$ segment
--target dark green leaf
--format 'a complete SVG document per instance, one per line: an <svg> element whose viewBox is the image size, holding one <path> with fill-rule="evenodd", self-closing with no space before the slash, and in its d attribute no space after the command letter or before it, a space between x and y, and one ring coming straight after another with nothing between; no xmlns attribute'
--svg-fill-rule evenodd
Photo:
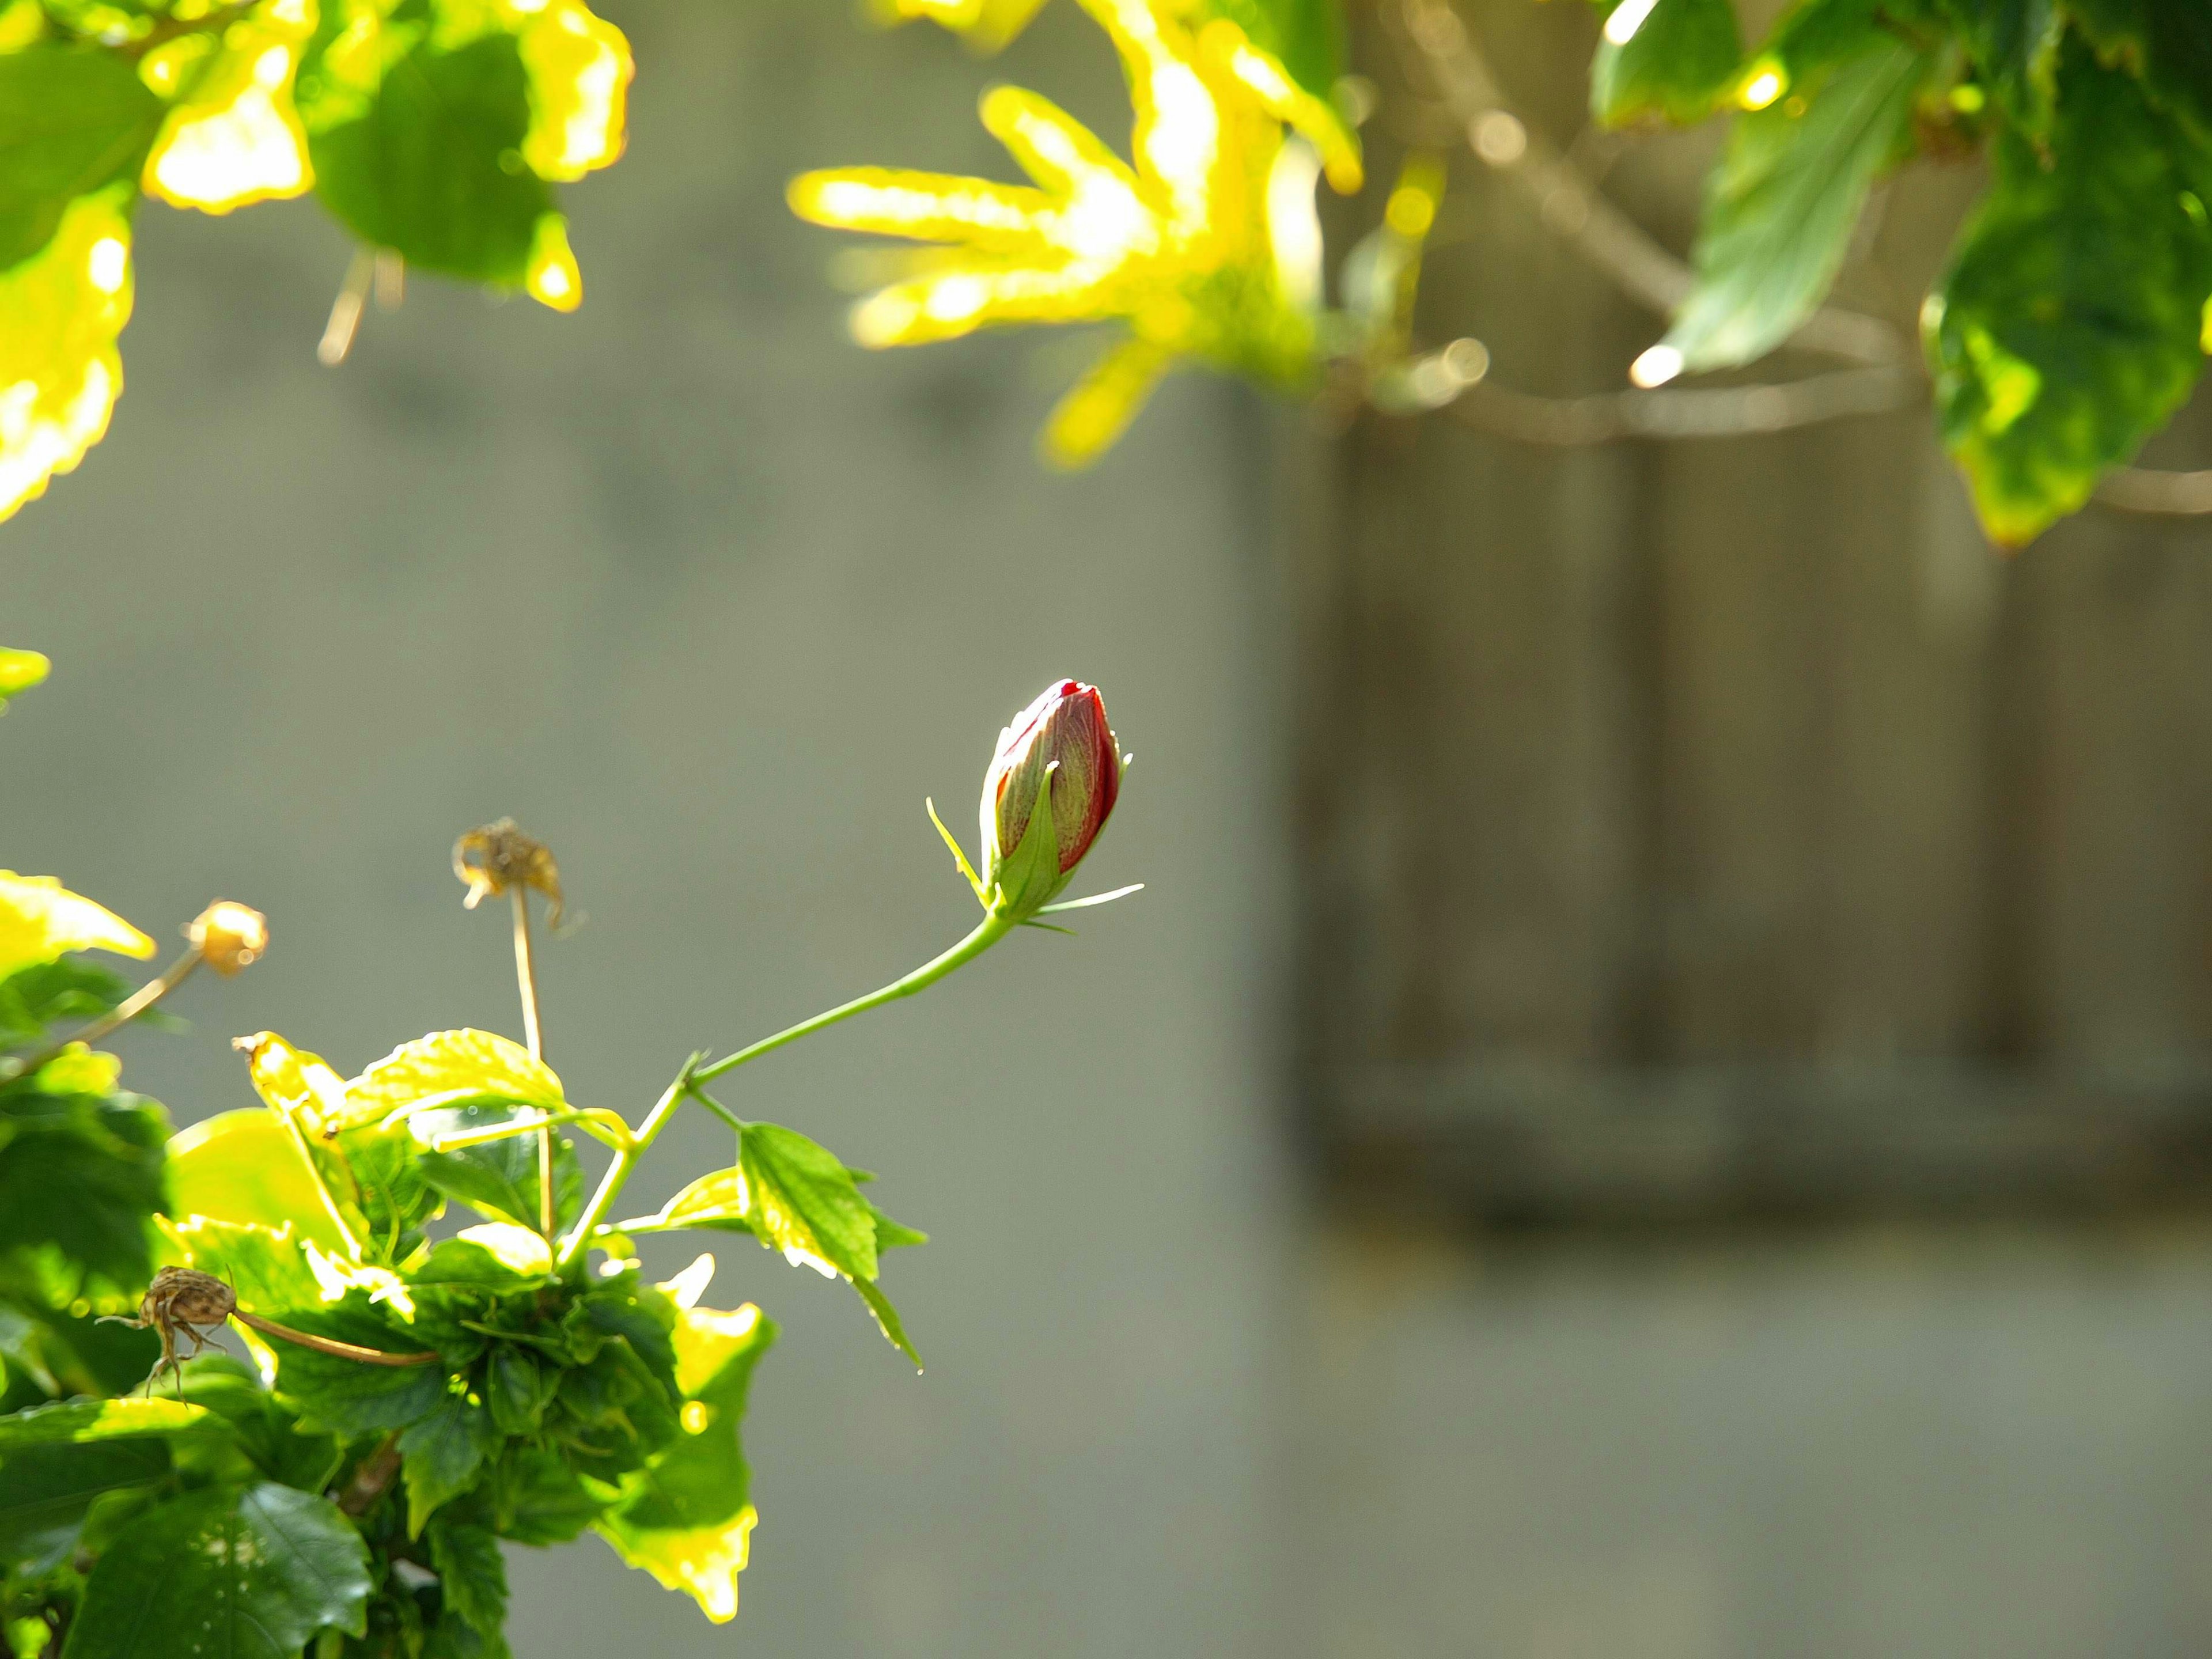
<svg viewBox="0 0 2212 1659"><path fill-rule="evenodd" d="M487 1486L499 1534L523 1544L541 1547L569 1541L581 1534L601 1513L605 1503L586 1491L574 1470L557 1452L520 1444L509 1444L494 1468Z"/></svg>
<svg viewBox="0 0 2212 1659"><path fill-rule="evenodd" d="M373 1259L387 1264L404 1260L422 1241L421 1228L443 1209L444 1195L432 1185L421 1165L418 1143L404 1127L386 1131L372 1125L339 1133L331 1141L331 1149L349 1174L368 1230L364 1243Z"/></svg>
<svg viewBox="0 0 2212 1659"><path fill-rule="evenodd" d="M52 1067L0 1091L0 1251L50 1243L73 1261L118 1287L143 1286L151 1270L149 1218L164 1206L163 1151L167 1134L167 1115L158 1103L131 1094L52 1094L40 1091Z"/></svg>
<svg viewBox="0 0 2212 1659"><path fill-rule="evenodd" d="M319 196L365 242L397 250L416 267L519 288L525 281L539 220L551 210L548 187L520 159L530 118L529 81L514 35L496 32L451 46L428 0L404 0L387 14L374 0L327 4L295 82L295 102L308 137Z"/></svg>
<svg viewBox="0 0 2212 1659"><path fill-rule="evenodd" d="M362 1364L272 1338L268 1346L278 1358L276 1391L297 1407L301 1425L312 1431L333 1432L349 1437L406 1427L428 1416L447 1396L447 1374L438 1364L404 1366ZM426 1346L413 1329L365 1305L366 1298L356 1291L343 1303L314 1312L299 1311L288 1322L316 1334L395 1353L414 1352Z"/></svg>
<svg viewBox="0 0 2212 1659"><path fill-rule="evenodd" d="M486 1526L450 1521L442 1516L432 1519L426 1534L432 1564L440 1576L444 1613L457 1617L483 1635L498 1638L505 1621L508 1589L497 1536Z"/></svg>
<svg viewBox="0 0 2212 1659"><path fill-rule="evenodd" d="M1656 0L1626 40L1616 45L1612 34L1618 19L1634 16L1619 3L1607 3L1608 32L1600 41L1591 68L1591 111L1600 124L1617 127L1651 118L1686 125L1705 119L1728 89L1743 56L1741 37L1730 0ZM1641 9L1645 0L1625 0L1626 4Z"/></svg>
<svg viewBox="0 0 2212 1659"><path fill-rule="evenodd" d="M487 1365L484 1398L496 1425L506 1435L520 1436L537 1432L545 1407L551 1399L559 1380L527 1350L504 1342L492 1348Z"/></svg>
<svg viewBox="0 0 2212 1659"><path fill-rule="evenodd" d="M1820 305L1842 263L1868 191L1909 136L1914 100L1929 61L1914 49L1893 42L1877 46L1839 66L1815 89L1739 118L1726 155L1711 182L1695 255L1698 281L1666 337L1692 371L1747 363L1779 345Z"/></svg>
<svg viewBox="0 0 2212 1659"><path fill-rule="evenodd" d="M2155 101L2191 126L2199 143L2212 143L2212 28L2200 0L2066 0L2070 13L2107 63L2116 64L2138 75Z"/></svg>
<svg viewBox="0 0 2212 1659"><path fill-rule="evenodd" d="M493 1218L534 1227L539 1219L538 1154L536 1134L525 1134L449 1152L422 1151L418 1157L421 1171L433 1187ZM470 1107L426 1111L410 1120L410 1128L424 1146L439 1137L512 1121L515 1110L507 1106ZM555 1184L558 1217L564 1226L581 1212L583 1180L581 1168L567 1139L555 1135Z"/></svg>
<svg viewBox="0 0 2212 1659"><path fill-rule="evenodd" d="M874 1317L884 1336L916 1366L918 1373L923 1367L923 1362L906 1333L902 1321L894 1306L877 1282L854 1279L850 1281Z"/></svg>
<svg viewBox="0 0 2212 1659"><path fill-rule="evenodd" d="M137 174L166 112L166 106L142 82L131 59L98 48L46 42L0 56L0 271L34 255L51 240L70 202L117 179Z"/></svg>
<svg viewBox="0 0 2212 1659"><path fill-rule="evenodd" d="M2100 65L2084 46L2069 44L2059 71L2057 106L2048 137L2051 165L2017 132L1999 137L1992 191L1968 225L1926 317L1944 438L1969 478L1984 527L2000 543L2021 544L2085 502L2104 471L2126 459L2185 399L2201 369L2204 305L2212 288L2212 234L2180 165L2181 146L2130 76Z"/></svg>
<svg viewBox="0 0 2212 1659"><path fill-rule="evenodd" d="M72 1659L295 1659L315 1632L328 1627L362 1635L371 1586L367 1544L335 1504L322 1498L270 1482L250 1486L205 1488L162 1504L136 1519L111 1545L90 1575L64 1653Z"/></svg>
<svg viewBox="0 0 2212 1659"><path fill-rule="evenodd" d="M33 1575L49 1569L74 1550L80 1528L94 1502L106 1493L149 1485L165 1477L173 1465L167 1434L157 1432L141 1436L80 1440L62 1438L13 1444L0 1451L0 1565L15 1566Z"/></svg>
<svg viewBox="0 0 2212 1659"><path fill-rule="evenodd" d="M228 1355L210 1353L187 1361L181 1370L180 1391L185 1402L204 1407L227 1425L233 1443L266 1478L306 1491L321 1491L335 1475L343 1459L343 1449L333 1437L299 1431L294 1415L264 1389L253 1371Z"/></svg>
<svg viewBox="0 0 2212 1659"><path fill-rule="evenodd" d="M2060 0L1935 0L1935 8L1957 32L1981 76L2016 124L2035 134L2045 130L2050 118L2065 15Z"/></svg>
<svg viewBox="0 0 2212 1659"><path fill-rule="evenodd" d="M498 1433L485 1407L460 1393L448 1393L430 1413L406 1430L398 1443L408 1500L410 1534L417 1535L434 1510L476 1485L486 1458L497 1449Z"/></svg>

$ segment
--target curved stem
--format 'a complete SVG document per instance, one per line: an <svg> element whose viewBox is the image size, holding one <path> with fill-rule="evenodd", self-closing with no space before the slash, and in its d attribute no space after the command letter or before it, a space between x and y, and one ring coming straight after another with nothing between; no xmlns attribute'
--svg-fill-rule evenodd
<svg viewBox="0 0 2212 1659"><path fill-rule="evenodd" d="M561 1244L556 1257L556 1269L568 1266L582 1250L608 1212L635 1164L684 1098L703 1098L698 1086L751 1060L855 1015L923 990L988 950L1018 925L1012 918L994 910L957 944L890 984L790 1027L709 1065L701 1065L696 1056L683 1068L635 1133L633 1147L618 1151L581 1216ZM720 1115L729 1117L727 1110L708 1102Z"/></svg>
<svg viewBox="0 0 2212 1659"><path fill-rule="evenodd" d="M396 1367L415 1366L436 1363L441 1356L434 1352L394 1353L305 1333L235 1308L230 1316L252 1329L325 1354L360 1363Z"/></svg>
<svg viewBox="0 0 2212 1659"><path fill-rule="evenodd" d="M35 1073L71 1044L94 1042L143 1013L184 982L204 960L199 947L190 947L157 976L108 1012L64 1039L24 1060L0 1064L0 1082Z"/></svg>
<svg viewBox="0 0 2212 1659"><path fill-rule="evenodd" d="M533 1060L544 1060L526 884L517 881L511 888L514 917L514 946L527 1049ZM550 1120L537 1130L540 1184L540 1231L550 1242L556 1231L552 1130Z"/></svg>

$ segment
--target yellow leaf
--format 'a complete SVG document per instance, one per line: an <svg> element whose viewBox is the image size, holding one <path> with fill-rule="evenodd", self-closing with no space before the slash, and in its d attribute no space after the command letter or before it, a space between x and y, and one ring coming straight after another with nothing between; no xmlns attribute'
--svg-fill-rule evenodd
<svg viewBox="0 0 2212 1659"><path fill-rule="evenodd" d="M40 684L46 678L51 669L51 661L43 654L34 651L0 647L0 702Z"/></svg>
<svg viewBox="0 0 2212 1659"><path fill-rule="evenodd" d="M40 1068L36 1081L40 1091L50 1095L106 1095L114 1091L119 1080L120 1063L114 1055L93 1051L82 1042L70 1042Z"/></svg>
<svg viewBox="0 0 2212 1659"><path fill-rule="evenodd" d="M349 1126L346 1084L320 1056L295 1048L279 1035L265 1031L237 1040L235 1046L247 1053L251 1082L267 1106L280 1118L299 1121L308 1133L329 1134Z"/></svg>
<svg viewBox="0 0 2212 1659"><path fill-rule="evenodd" d="M313 183L305 134L293 105L292 85L305 42L315 28L314 0L276 0L228 27L214 52L176 70L180 92L149 155L142 179L145 191L173 205L222 214L252 203L301 195ZM162 64L149 64L149 78L159 78Z"/></svg>
<svg viewBox="0 0 2212 1659"><path fill-rule="evenodd" d="M635 70L625 36L576 0L518 0L512 9L521 15L517 45L531 82L531 122L520 154L532 170L547 180L572 181L618 160L624 144L627 88Z"/></svg>
<svg viewBox="0 0 2212 1659"><path fill-rule="evenodd" d="M346 1254L346 1243L330 1218L322 1191L285 1127L269 1111L246 1109L222 1113L178 1133L169 1141L167 1168L173 1214L183 1224L198 1216L282 1231L289 1222L298 1236L335 1255Z"/></svg>
<svg viewBox="0 0 2212 1659"><path fill-rule="evenodd" d="M0 276L0 520L43 493L51 476L72 470L106 431L112 405L123 386L116 343L131 310L131 229L125 213L131 191L125 184L77 198L67 210L51 242L40 252Z"/></svg>
<svg viewBox="0 0 2212 1659"><path fill-rule="evenodd" d="M99 948L143 959L154 954L154 940L96 902L64 890L54 878L21 876L0 869L0 981L24 969L54 961L66 952Z"/></svg>
<svg viewBox="0 0 2212 1659"><path fill-rule="evenodd" d="M342 1115L329 1126L339 1129L382 1120L395 1111L455 1106L483 1102L508 1103L547 1111L559 1110L566 1104L559 1077L521 1046L494 1034L465 1029L430 1034L404 1045L345 1084Z"/></svg>
<svg viewBox="0 0 2212 1659"><path fill-rule="evenodd" d="M1339 119L1226 20L1214 20L1195 32L1144 0L1081 0L1120 50L1134 112L1130 166L1089 130L1036 93L996 88L982 100L981 120L1035 181L1029 185L872 167L802 174L788 192L795 212L817 223L946 245L916 257L905 276L863 300L852 314L854 337L872 348L951 339L989 325L1119 320L1127 331L1060 410L1044 439L1048 455L1066 465L1083 465L1114 441L1177 356L1289 386L1307 380L1316 365L1313 295L1287 276L1274 218L1297 207L1272 190L1289 128L1315 145L1333 186L1350 191L1361 181L1358 148Z"/></svg>

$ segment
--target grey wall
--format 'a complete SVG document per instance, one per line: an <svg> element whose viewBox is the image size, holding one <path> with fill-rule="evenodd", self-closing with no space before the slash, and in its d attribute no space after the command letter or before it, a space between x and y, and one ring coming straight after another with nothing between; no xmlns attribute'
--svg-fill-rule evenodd
<svg viewBox="0 0 2212 1659"><path fill-rule="evenodd" d="M1231 1650L1259 1600L1257 1389L1273 1157L1264 1103L1273 732L1255 690L1266 544L1258 408L1218 384L1181 382L1104 469L1061 482L1033 465L1030 434L1072 367L1011 341L885 358L853 349L820 270L838 241L788 219L782 182L803 165L884 159L997 166L968 112L988 72L934 30L871 37L835 8L663 3L615 8L643 64L629 156L571 198L588 302L573 319L424 280L334 374L312 356L346 252L311 205L256 210L225 223L147 209L125 394L109 442L0 533L4 637L52 653L56 679L5 720L0 862L63 874L164 937L216 893L264 907L276 945L250 976L180 996L194 1034L123 1042L133 1079L186 1120L251 1102L229 1036L270 1026L352 1068L428 1028L519 1025L502 922L462 910L446 854L456 832L507 811L553 844L586 926L544 952L549 1055L576 1098L639 1114L695 1045L729 1048L901 973L969 928L974 906L921 811L926 793L973 840L975 793L1000 724L1055 674L1097 681L1139 766L1087 881L1154 884L1069 939L1029 933L933 994L747 1072L741 1110L802 1128L882 1176L882 1201L939 1241L895 1261L887 1280L932 1368L917 1381L848 1292L749 1245L726 1252L719 1296L757 1298L786 1328L754 1398L758 1528L738 1625L721 1632L593 1541L517 1563L517 1649L534 1659L620 1651L942 1655ZM1019 70L1112 106L1113 62L1070 7L1028 46ZM638 1196L655 1201L730 1152L704 1122L671 1135Z"/></svg>

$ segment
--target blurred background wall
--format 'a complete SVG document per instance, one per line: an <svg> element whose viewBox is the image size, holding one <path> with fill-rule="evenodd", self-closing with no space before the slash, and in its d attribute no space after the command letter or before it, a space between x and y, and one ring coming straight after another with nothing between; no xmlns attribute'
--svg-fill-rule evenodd
<svg viewBox="0 0 2212 1659"><path fill-rule="evenodd" d="M2089 518L2008 565L1981 550L1915 416L1755 444L1547 458L1430 422L1325 431L1207 380L1178 379L1098 471L1056 479L1031 462L1030 435L1086 347L1012 337L879 357L848 347L823 270L835 242L788 221L781 186L802 166L874 161L1002 173L969 108L988 79L1038 86L1111 135L1127 118L1103 41L1066 6L989 67L930 31L876 34L792 0L609 0L642 65L628 159L570 198L588 301L573 319L420 281L331 373L311 352L347 253L309 207L262 209L225 226L149 208L114 435L1 534L11 641L50 651L57 678L7 719L0 818L13 866L59 872L159 932L222 893L267 908L277 945L252 975L185 994L191 1035L127 1038L133 1078L185 1121L248 1101L230 1035L272 1027L350 1069L432 1026L517 1026L503 927L460 910L445 854L456 832L505 812L554 845L584 927L544 952L549 1055L577 1098L637 1111L695 1045L730 1046L902 971L965 928L967 900L920 811L927 793L961 826L1000 723L1053 675L1097 680L1140 763L1090 879L1152 884L1070 940L1023 938L944 987L749 1072L749 1106L882 1173L885 1206L937 1236L888 1277L931 1370L912 1378L848 1295L745 1244L724 1249L719 1295L757 1298L783 1323L749 1433L762 1519L738 1623L719 1631L593 1544L515 1562L521 1659L651 1654L1611 1656L2187 1654L2212 1636L2212 1236L2194 1209L2207 988L2203 534ZM1613 384L1637 327L1500 208L1431 273L1439 329L1480 328L1506 366L1566 388ZM1571 131L1587 17L1488 0L1468 14L1546 118ZM1691 165L1662 150L1622 197L1680 246ZM699 1122L668 1141L643 1199L728 1151ZM2077 812L2017 836L2016 777Z"/></svg>

